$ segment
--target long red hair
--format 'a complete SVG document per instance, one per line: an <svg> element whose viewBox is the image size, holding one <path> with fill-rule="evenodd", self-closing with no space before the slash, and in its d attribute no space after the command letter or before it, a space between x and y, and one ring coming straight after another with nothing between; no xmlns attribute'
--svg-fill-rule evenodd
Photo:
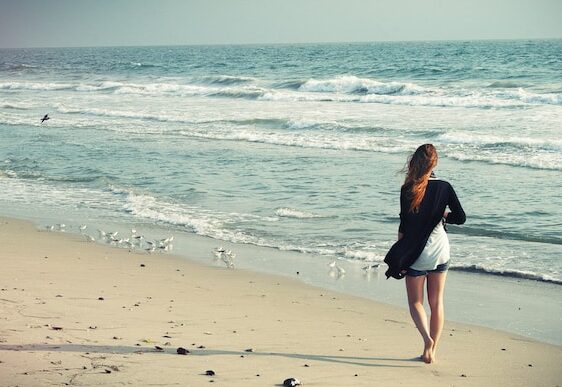
<svg viewBox="0 0 562 387"><path fill-rule="evenodd" d="M405 168L407 172L404 184L403 186L408 189L409 198L411 201L409 212L417 213L425 194L429 178L433 170L437 164L438 158L437 152L435 148L432 144L425 144L418 147L414 153L409 158Z"/></svg>

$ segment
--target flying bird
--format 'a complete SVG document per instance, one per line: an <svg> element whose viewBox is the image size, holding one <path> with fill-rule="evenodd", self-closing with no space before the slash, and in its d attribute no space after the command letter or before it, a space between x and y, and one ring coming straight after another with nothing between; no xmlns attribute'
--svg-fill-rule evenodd
<svg viewBox="0 0 562 387"><path fill-rule="evenodd" d="M49 114L45 114L43 118L41 119L41 123L43 123L43 122L48 120L51 118L47 115Z"/></svg>

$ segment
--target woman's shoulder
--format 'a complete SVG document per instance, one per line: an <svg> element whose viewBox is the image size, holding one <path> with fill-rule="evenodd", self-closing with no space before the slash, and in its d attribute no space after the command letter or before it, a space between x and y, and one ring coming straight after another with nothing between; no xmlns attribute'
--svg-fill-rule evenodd
<svg viewBox="0 0 562 387"><path fill-rule="evenodd" d="M428 180L428 183L431 183L439 187L443 187L441 188L446 189L452 188L452 186L448 181L441 178L433 177Z"/></svg>

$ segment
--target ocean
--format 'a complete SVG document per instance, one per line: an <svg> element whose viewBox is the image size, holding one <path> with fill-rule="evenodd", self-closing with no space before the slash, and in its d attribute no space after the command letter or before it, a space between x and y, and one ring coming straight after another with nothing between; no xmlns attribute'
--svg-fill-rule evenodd
<svg viewBox="0 0 562 387"><path fill-rule="evenodd" d="M380 263L396 238L402 170L408 155L423 143L434 143L441 157L435 174L453 185L467 213L466 225L448 227L452 248L452 270L562 284L562 40L403 42L383 43L19 49L0 49L0 214L69 225L92 224L98 227L152 225L175 235L200 235L216 244L253 245L300 254L305 260L326 259L361 266ZM86 231L98 238L93 225ZM51 119L40 123L46 113Z"/></svg>

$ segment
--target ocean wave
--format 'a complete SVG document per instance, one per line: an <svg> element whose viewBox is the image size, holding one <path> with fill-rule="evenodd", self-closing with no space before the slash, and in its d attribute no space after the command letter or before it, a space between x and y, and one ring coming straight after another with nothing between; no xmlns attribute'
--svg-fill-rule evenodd
<svg viewBox="0 0 562 387"><path fill-rule="evenodd" d="M213 85L233 85L250 83L255 81L257 79L250 77L239 76L219 75L212 76L205 76L192 79L194 82Z"/></svg>
<svg viewBox="0 0 562 387"><path fill-rule="evenodd" d="M387 137L381 142L382 138L373 136L359 136L344 138L336 132L334 133L315 133L314 137L298 131L292 132L265 132L257 130L248 129L208 131L192 129L194 130L181 130L177 133L184 136L220 140L239 141L296 147L341 150L370 151L388 153L401 153L411 151L413 145L409 143L396 142L392 143Z"/></svg>
<svg viewBox="0 0 562 387"><path fill-rule="evenodd" d="M339 76L335 78L324 80L311 79L307 81L298 88L299 91L310 92L328 92L356 94L403 95L413 95L427 92L426 89L412 83L392 82L381 82L373 79L359 78L355 76Z"/></svg>
<svg viewBox="0 0 562 387"><path fill-rule="evenodd" d="M305 82L306 84L306 80L285 80L287 81L282 81L273 83L272 86L275 89L285 89L298 90Z"/></svg>
<svg viewBox="0 0 562 387"><path fill-rule="evenodd" d="M76 85L66 83L44 82L0 82L0 90L33 90L50 91L70 89L74 88Z"/></svg>
<svg viewBox="0 0 562 387"><path fill-rule="evenodd" d="M534 93L526 90L522 88L519 88L515 90L506 90L498 91L493 94L493 97L500 99L518 101L531 105L562 105L562 94L550 93L544 94Z"/></svg>
<svg viewBox="0 0 562 387"><path fill-rule="evenodd" d="M519 83L514 81L506 80L502 80L498 81L494 81L486 87L491 88L518 88L526 86L525 84Z"/></svg>
<svg viewBox="0 0 562 387"><path fill-rule="evenodd" d="M461 131L449 131L437 136L436 140L440 142L449 144L472 145L490 147L510 147L518 149L526 149L531 148L534 150L540 149L558 152L562 152L562 140L558 139L549 139L547 140L534 137L525 137L513 136L509 137L486 134L459 132Z"/></svg>
<svg viewBox="0 0 562 387"><path fill-rule="evenodd" d="M18 176L16 172L12 170L8 169L4 170L0 170L0 177L5 178L17 178Z"/></svg>
<svg viewBox="0 0 562 387"><path fill-rule="evenodd" d="M265 90L260 88L225 88L215 91L211 90L205 93L205 95L215 97L241 98L248 99L257 99L264 95Z"/></svg>
<svg viewBox="0 0 562 387"><path fill-rule="evenodd" d="M26 110L30 109L30 105L11 103L4 103L0 105L0 108L18 110Z"/></svg>
<svg viewBox="0 0 562 387"><path fill-rule="evenodd" d="M350 103L373 103L390 105L407 106L448 107L491 109L510 108L523 108L530 105L529 101L500 99L491 96L479 95L449 95L434 93L436 94L403 95L381 94L373 94L361 95L332 93L326 92L306 92L300 91L296 92L276 90L263 91L265 92L257 99L268 101L295 102L327 102Z"/></svg>
<svg viewBox="0 0 562 387"><path fill-rule="evenodd" d="M545 274L539 274L527 271L495 268L487 267L479 264L461 265L452 264L450 268L452 270L474 273L493 275L505 277L517 278L537 281L555 284L562 285L562 280L553 277Z"/></svg>
<svg viewBox="0 0 562 387"><path fill-rule="evenodd" d="M13 71L32 70L38 68L38 66L22 63L2 63L0 68L4 69L2 70Z"/></svg>
<svg viewBox="0 0 562 387"><path fill-rule="evenodd" d="M128 65L131 66L135 68L149 68L162 67L161 65L157 64L148 63L136 62L129 62Z"/></svg>
<svg viewBox="0 0 562 387"><path fill-rule="evenodd" d="M319 215L306 211L296 209L287 207L283 207L276 209L275 213L277 216L282 217L300 219L322 218L323 216Z"/></svg>
<svg viewBox="0 0 562 387"><path fill-rule="evenodd" d="M480 162L484 163L505 165L542 170L553 170L558 171L562 170L562 154L558 153L543 153L538 155L528 151L526 154L491 152L478 153L473 150L461 150L448 149L443 153L447 157L459 161Z"/></svg>
<svg viewBox="0 0 562 387"><path fill-rule="evenodd" d="M236 243L252 244L262 246L271 246L272 244L238 227L242 223L261 221L277 221L273 218L261 217L251 214L231 213L225 213L182 204L164 201L147 194L139 194L127 189L113 189L116 193L126 196L126 203L122 208L135 217L186 228L187 230L196 234L220 240Z"/></svg>
<svg viewBox="0 0 562 387"><path fill-rule="evenodd" d="M47 91L72 90L82 92L98 92L147 96L192 96L236 98L274 101L303 102L373 103L412 106L459 107L488 109L501 108L521 108L539 105L562 105L562 94L551 93L541 94L531 92L522 88L512 89L489 89L436 88L432 89L405 82L381 82L376 80L349 76L342 76L325 80L309 79L295 88L301 81L293 81L281 84L289 87L281 88L261 87L256 85L253 78L224 76L209 76L183 81L186 83L167 82L145 83L132 83L112 81L68 83L44 82L0 82L0 91L34 90Z"/></svg>
<svg viewBox="0 0 562 387"><path fill-rule="evenodd" d="M562 238L547 236L539 236L524 232L512 232L482 227L463 226L458 228L454 226L449 227L449 232L453 234L460 234L470 236L477 236L519 241L529 242L544 243L558 245L562 245Z"/></svg>
<svg viewBox="0 0 562 387"><path fill-rule="evenodd" d="M386 255L377 252L362 250L344 250L343 257L350 260L356 261L371 262L375 262L382 263Z"/></svg>
<svg viewBox="0 0 562 387"><path fill-rule="evenodd" d="M95 108L69 107L62 104L56 104L55 108L57 112L67 114L81 114L105 117L118 118L124 118L155 121L166 122L192 122L178 117L173 117L161 114L154 114L135 111L119 110L115 110Z"/></svg>

